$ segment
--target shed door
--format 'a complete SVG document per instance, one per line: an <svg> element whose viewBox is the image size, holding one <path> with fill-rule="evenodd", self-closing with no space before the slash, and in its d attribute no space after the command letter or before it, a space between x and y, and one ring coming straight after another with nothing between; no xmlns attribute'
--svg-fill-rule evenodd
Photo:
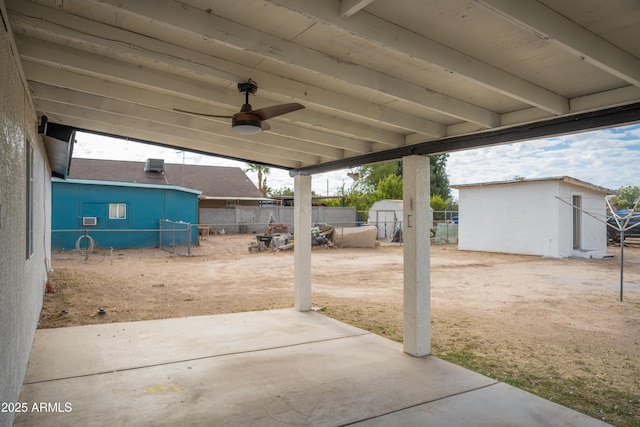
<svg viewBox="0 0 640 427"><path fill-rule="evenodd" d="M378 229L378 238L388 238L393 235L394 229L397 223L401 221L401 218L397 218L396 212L391 210L378 210L376 213L376 222Z"/></svg>
<svg viewBox="0 0 640 427"><path fill-rule="evenodd" d="M572 200L573 204L573 249L581 249L581 217L582 219L581 210L581 195L574 195Z"/></svg>

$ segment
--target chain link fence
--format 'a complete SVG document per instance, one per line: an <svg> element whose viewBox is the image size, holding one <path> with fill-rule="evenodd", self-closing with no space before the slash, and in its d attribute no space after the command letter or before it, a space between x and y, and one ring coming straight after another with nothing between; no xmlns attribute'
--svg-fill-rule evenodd
<svg viewBox="0 0 640 427"><path fill-rule="evenodd" d="M160 249L173 254L186 255L191 256L192 236L193 236L192 227L190 223L180 221L178 222L167 220L159 220L159 245Z"/></svg>
<svg viewBox="0 0 640 427"><path fill-rule="evenodd" d="M248 222L240 224L236 223L223 223L193 224L179 221L159 220L159 229L94 229L52 230L52 258L56 260L79 259L91 262L101 262L117 257L119 249L135 249L151 251L148 255L152 256L153 249L159 249L158 254L165 252L175 255L183 255L190 256L194 247L199 245L201 241L213 235L236 234L287 234L292 232L290 224L273 222L264 223ZM431 235L433 244L446 244L457 243L458 231L458 217L456 211L435 211ZM402 242L402 221L393 221L394 232L384 238L389 242ZM358 215L358 221L327 224L335 228L338 233L344 228L367 225L367 221L362 221L362 216Z"/></svg>

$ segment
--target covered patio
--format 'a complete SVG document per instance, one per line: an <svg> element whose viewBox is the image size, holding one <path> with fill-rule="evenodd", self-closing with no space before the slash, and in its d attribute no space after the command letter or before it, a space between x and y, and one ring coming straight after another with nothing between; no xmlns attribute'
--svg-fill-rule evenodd
<svg viewBox="0 0 640 427"><path fill-rule="evenodd" d="M8 144L20 148L32 141L37 147L41 205L34 224L44 224L27 243L43 242L35 261L24 263L24 235L31 236L23 218L3 247L21 269L12 282L29 286L2 287L4 305L13 309L0 312L0 337L15 345L1 353L0 368L7 373L0 388L3 401L16 401L36 323L50 251L49 203L50 175L65 179L70 169L75 132L81 130L286 169L295 180L295 310L37 331L22 393L24 402L70 402L73 410L67 413L34 412L17 416L17 425L194 424L392 424L588 425L597 421L430 357L429 155L639 122L640 114L640 9L635 1L619 1L615 7L599 0L454 1L408 0L401 3L370 0L315 1L297 0L1 0L3 68L10 75L1 86L12 118L2 125ZM400 345L310 312L312 290L310 234L311 182L313 174L398 159L403 161L404 287L404 343ZM14 199L26 198L27 148L3 159L3 165L26 165L9 179Z"/></svg>
<svg viewBox="0 0 640 427"><path fill-rule="evenodd" d="M306 426L336 426L351 425L374 426L462 426L603 426L608 424L431 356L413 357L403 353L401 344L315 313L285 309L279 310L41 330L37 331L20 402L49 402L48 408L17 414L14 426L46 425L51 426L125 425Z"/></svg>
<svg viewBox="0 0 640 427"><path fill-rule="evenodd" d="M620 2L615 9L597 0L535 1L512 2L503 0L440 2L428 0L408 0L400 7L389 2L366 0L312 2L301 0L163 1L69 0L0 0L24 86L29 88L28 107L36 114L54 175L65 179L70 167L75 131L82 130L286 169L295 180L295 308L301 312L311 310L311 233L311 179L314 174L384 161L403 160L404 311L404 351L417 357L430 354L429 239L429 155L639 122L640 107L640 24L640 10L634 2Z"/></svg>

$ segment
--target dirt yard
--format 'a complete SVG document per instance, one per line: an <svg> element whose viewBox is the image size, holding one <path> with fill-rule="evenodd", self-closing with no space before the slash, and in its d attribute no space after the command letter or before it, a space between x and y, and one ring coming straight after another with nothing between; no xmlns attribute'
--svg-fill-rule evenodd
<svg viewBox="0 0 640 427"><path fill-rule="evenodd" d="M608 247L613 259L551 259L538 257L458 251L456 245L433 245L431 254L432 336L434 354L583 411L617 425L640 425L640 248L625 247L624 303L619 301L619 248ZM40 328L166 318L293 307L293 251L250 253L247 248L254 235L210 236L192 251L192 256L175 256L159 250L125 250L95 253L87 259L75 253L55 254L50 282L56 292L46 294ZM384 243L376 249L313 249L313 305L324 309L324 314L397 340L402 338L402 247L396 243ZM98 314L101 307L107 314Z"/></svg>

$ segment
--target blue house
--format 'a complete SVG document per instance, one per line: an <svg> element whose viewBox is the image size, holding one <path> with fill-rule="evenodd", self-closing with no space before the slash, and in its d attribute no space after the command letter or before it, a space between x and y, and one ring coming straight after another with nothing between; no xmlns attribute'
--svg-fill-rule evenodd
<svg viewBox="0 0 640 427"><path fill-rule="evenodd" d="M118 249L129 248L158 247L161 239L160 222L165 219L174 223L170 226L186 231L174 234L180 241L166 242L164 244L185 244L188 235L191 244L197 243L198 203L199 191L171 185L163 184L75 179L64 179L52 178L52 249L62 249L69 250L86 245L85 230L97 247ZM168 238L171 233L167 230L163 239ZM195 224L190 229L189 224Z"/></svg>

